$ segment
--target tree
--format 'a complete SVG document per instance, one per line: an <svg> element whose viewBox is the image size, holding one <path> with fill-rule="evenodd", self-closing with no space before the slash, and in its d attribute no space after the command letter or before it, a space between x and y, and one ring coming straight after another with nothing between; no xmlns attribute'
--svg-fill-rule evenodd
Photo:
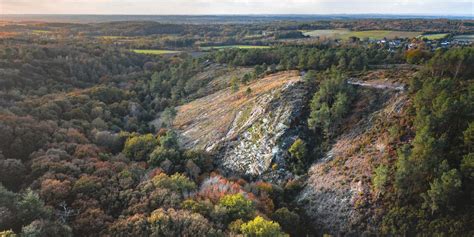
<svg viewBox="0 0 474 237"><path fill-rule="evenodd" d="M176 117L177 113L176 109L173 107L167 107L162 113L160 117L162 122L162 127L172 127L174 118Z"/></svg>
<svg viewBox="0 0 474 237"><path fill-rule="evenodd" d="M4 231L0 231L0 236L3 237L17 237L17 235L11 230L6 230Z"/></svg>
<svg viewBox="0 0 474 237"><path fill-rule="evenodd" d="M345 75L333 68L326 74L328 78L320 83L320 88L314 95L310 105L310 115L308 121L309 127L315 130L320 130L327 136L331 137L338 126L342 118L347 114L353 93L351 86L346 83Z"/></svg>
<svg viewBox="0 0 474 237"><path fill-rule="evenodd" d="M169 176L163 173L160 173L152 179L152 181L156 187L161 188L168 189L183 195L187 194L196 189L196 184L184 175L178 173L174 174L171 176Z"/></svg>
<svg viewBox="0 0 474 237"><path fill-rule="evenodd" d="M296 158L297 161L303 161L306 155L307 155L307 151L305 142L301 139L299 138L294 141L294 142L291 146L288 151L289 151L292 157Z"/></svg>
<svg viewBox="0 0 474 237"><path fill-rule="evenodd" d="M3 159L3 158L0 152L0 183L1 183L8 188L12 189L14 190L19 188L25 176L26 172L26 168L21 161L22 160L12 159Z"/></svg>
<svg viewBox="0 0 474 237"><path fill-rule="evenodd" d="M379 165L375 170L374 174L372 178L372 182L375 190L378 192L383 192L384 190L385 184L387 183L389 176L388 171L388 167L384 165Z"/></svg>
<svg viewBox="0 0 474 237"><path fill-rule="evenodd" d="M234 93L238 91L239 89L239 80L238 78L234 76L234 77L231 78L230 83L231 89L233 93L234 91Z"/></svg>
<svg viewBox="0 0 474 237"><path fill-rule="evenodd" d="M424 196L425 201L424 206L430 209L433 213L442 210L454 211L456 205L455 201L457 197L461 191L461 180L459 172L455 168L449 171L442 174L441 178L437 179L430 184L430 188Z"/></svg>
<svg viewBox="0 0 474 237"><path fill-rule="evenodd" d="M47 209L37 193L30 189L27 189L21 196L21 197L17 204L18 212L18 216L21 222L25 224L32 222L34 220L45 218L49 218L51 214L51 210Z"/></svg>
<svg viewBox="0 0 474 237"><path fill-rule="evenodd" d="M137 161L142 161L147 160L148 156L158 144L158 140L151 134L148 134L144 135L133 135L126 140L123 152L129 159Z"/></svg>
<svg viewBox="0 0 474 237"><path fill-rule="evenodd" d="M252 93L252 89L249 87L248 86L245 92L246 96L250 96Z"/></svg>
<svg viewBox="0 0 474 237"><path fill-rule="evenodd" d="M297 235L297 228L293 227L298 226L302 223L300 223L300 218L298 214L289 210L288 208L284 207L283 208L277 209L272 215L272 219L280 224L283 229L284 230L292 235Z"/></svg>
<svg viewBox="0 0 474 237"><path fill-rule="evenodd" d="M212 236L216 234L216 230L214 230L208 220L201 215L197 213L192 213L188 211L182 210L176 210L171 208L167 210L161 209L154 210L148 219L150 226L151 232L151 236L195 236L199 237Z"/></svg>
<svg viewBox="0 0 474 237"><path fill-rule="evenodd" d="M217 205L225 209L225 211L228 222L238 219L242 219L244 220L248 219L252 217L254 213L254 207L252 201L245 198L243 194L240 193L236 194L230 194L223 196L219 201Z"/></svg>
<svg viewBox="0 0 474 237"><path fill-rule="evenodd" d="M180 156L181 158L180 152L172 148L167 148L160 146L158 146L150 155L150 157L148 161L149 164L155 166L155 167L160 165L163 161L168 160L172 162L174 164L178 164L179 161L180 163Z"/></svg>
<svg viewBox="0 0 474 237"><path fill-rule="evenodd" d="M73 235L71 228L69 226L61 224L56 222L52 222L47 220L36 220L34 221L28 225L23 227L21 232L21 236L30 237L56 236L59 237L72 237Z"/></svg>
<svg viewBox="0 0 474 237"><path fill-rule="evenodd" d="M261 217L262 216L258 216L254 219L241 225L241 231L245 236L252 237L279 237L288 236L288 235L282 232L279 224L272 221L268 221Z"/></svg>

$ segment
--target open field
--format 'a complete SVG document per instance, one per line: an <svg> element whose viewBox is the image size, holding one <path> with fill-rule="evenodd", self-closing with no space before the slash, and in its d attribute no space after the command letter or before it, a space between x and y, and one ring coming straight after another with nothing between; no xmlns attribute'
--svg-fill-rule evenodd
<svg viewBox="0 0 474 237"><path fill-rule="evenodd" d="M382 38L392 39L397 37L400 38L410 38L420 36L421 32L397 31L381 30L359 31L351 31L347 29L331 29L329 30L318 30L303 32L305 36L306 35L312 37L328 38L337 39L347 39L352 36L357 37L361 39L367 38L372 39L384 39Z"/></svg>
<svg viewBox="0 0 474 237"><path fill-rule="evenodd" d="M454 39L458 40L469 41L474 42L474 35L456 35L458 36L454 36Z"/></svg>
<svg viewBox="0 0 474 237"><path fill-rule="evenodd" d="M431 34L421 35L420 38L425 38L429 40L437 40L442 39L448 36L450 34L445 33L441 33L439 34Z"/></svg>
<svg viewBox="0 0 474 237"><path fill-rule="evenodd" d="M141 49L133 49L132 51L139 54L159 55L172 54L177 54L181 52L182 51L166 50L157 50L151 49L147 50Z"/></svg>
<svg viewBox="0 0 474 237"><path fill-rule="evenodd" d="M33 30L32 33L35 34L47 34L52 33L52 31L44 30Z"/></svg>
<svg viewBox="0 0 474 237"><path fill-rule="evenodd" d="M121 36L98 36L97 38L103 39L106 40L113 40L126 39L130 39L133 37Z"/></svg>
<svg viewBox="0 0 474 237"><path fill-rule="evenodd" d="M201 47L201 50L207 51L205 50L220 49L234 48L245 49L259 49L270 48L270 46L266 46L248 45L225 45L221 46L213 46Z"/></svg>

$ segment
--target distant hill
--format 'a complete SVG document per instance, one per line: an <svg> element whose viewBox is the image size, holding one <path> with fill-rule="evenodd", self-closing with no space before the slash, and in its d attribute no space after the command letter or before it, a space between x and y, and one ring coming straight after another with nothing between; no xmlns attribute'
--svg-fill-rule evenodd
<svg viewBox="0 0 474 237"><path fill-rule="evenodd" d="M165 23L190 23L194 24L225 23L252 23L261 22L284 21L298 21L302 22L320 20L340 20L363 19L440 19L438 18L450 19L473 20L473 16L451 15L398 15L376 14L332 14L324 15L320 14L316 15L295 14L285 15L65 15L57 14L53 15L33 14L9 14L1 16L1 20L8 21L31 21L54 22L94 23L100 22L123 21L153 21Z"/></svg>

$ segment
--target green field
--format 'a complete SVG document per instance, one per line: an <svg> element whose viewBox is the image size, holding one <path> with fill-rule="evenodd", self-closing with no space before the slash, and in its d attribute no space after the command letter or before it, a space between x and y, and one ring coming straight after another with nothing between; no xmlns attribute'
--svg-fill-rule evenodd
<svg viewBox="0 0 474 237"><path fill-rule="evenodd" d="M397 31L380 30L358 31L351 31L347 29L332 29L328 30L316 30L303 32L303 34L311 37L315 37L335 39L347 39L350 37L357 37L361 39L369 38L370 39L384 39L382 38L392 39L397 37L400 38L411 38L419 36L421 32Z"/></svg>
<svg viewBox="0 0 474 237"><path fill-rule="evenodd" d="M474 35L456 35L458 36L454 36L454 39L458 40L469 41L474 42Z"/></svg>
<svg viewBox="0 0 474 237"><path fill-rule="evenodd" d="M114 40L125 39L129 39L132 37L120 36L98 36L98 38L106 40Z"/></svg>
<svg viewBox="0 0 474 237"><path fill-rule="evenodd" d="M429 40L439 40L447 37L450 34L445 33L442 33L438 34L429 34L421 35L420 38L425 38Z"/></svg>
<svg viewBox="0 0 474 237"><path fill-rule="evenodd" d="M159 55L173 54L177 54L181 52L182 51L165 50L155 50L151 49L147 50L139 49L133 49L132 51L139 54Z"/></svg>
<svg viewBox="0 0 474 237"><path fill-rule="evenodd" d="M239 49L261 49L270 48L270 46L265 46L247 45L225 45L221 46L213 46L201 47L201 50L208 51L206 50L219 49L237 48Z"/></svg>
<svg viewBox="0 0 474 237"><path fill-rule="evenodd" d="M45 30L33 30L32 33L35 34L48 34L53 32L46 30Z"/></svg>

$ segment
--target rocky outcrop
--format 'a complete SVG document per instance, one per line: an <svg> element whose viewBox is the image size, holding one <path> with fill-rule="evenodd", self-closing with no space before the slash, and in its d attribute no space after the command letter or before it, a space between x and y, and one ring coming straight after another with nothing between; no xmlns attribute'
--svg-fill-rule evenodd
<svg viewBox="0 0 474 237"><path fill-rule="evenodd" d="M252 176L260 175L272 167L276 172L284 170L286 153L287 149L297 137L301 114L308 98L308 92L297 71L292 71L270 75L255 81L246 86L242 86L238 91L233 91L229 88L217 92L189 103L178 108L178 114L174 122L174 126L180 135L180 140L183 146L187 148L202 149L216 153L221 167L230 172Z"/></svg>
<svg viewBox="0 0 474 237"><path fill-rule="evenodd" d="M304 107L307 91L302 82L293 82L285 85L279 90L270 93L256 101L255 106L246 109L251 110L249 115L245 115L245 111L240 111L235 118L229 131L225 138L236 138L222 144L221 152L222 166L231 170L251 175L259 175L271 168L272 162L276 165L272 168L276 170L285 168L285 159L287 156L287 150L298 136L299 131L302 129L299 125L299 121ZM243 122L243 126L238 124Z"/></svg>

